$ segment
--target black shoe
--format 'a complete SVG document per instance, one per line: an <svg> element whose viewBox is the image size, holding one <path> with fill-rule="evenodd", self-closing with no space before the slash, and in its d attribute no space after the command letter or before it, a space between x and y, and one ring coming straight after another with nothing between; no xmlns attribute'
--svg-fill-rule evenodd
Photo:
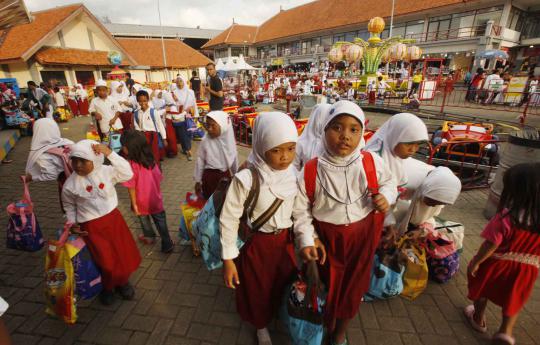
<svg viewBox="0 0 540 345"><path fill-rule="evenodd" d="M174 242L171 240L166 244L162 242L162 247L161 251L164 253L171 253L173 251L174 247Z"/></svg>
<svg viewBox="0 0 540 345"><path fill-rule="evenodd" d="M133 287L130 283L128 283L125 285L117 288L117 290L121 296L124 300L133 300L135 295L135 291Z"/></svg>
<svg viewBox="0 0 540 345"><path fill-rule="evenodd" d="M115 296L113 291L106 290L102 290L102 291L99 296L100 302L104 305L108 306L113 304L115 301Z"/></svg>

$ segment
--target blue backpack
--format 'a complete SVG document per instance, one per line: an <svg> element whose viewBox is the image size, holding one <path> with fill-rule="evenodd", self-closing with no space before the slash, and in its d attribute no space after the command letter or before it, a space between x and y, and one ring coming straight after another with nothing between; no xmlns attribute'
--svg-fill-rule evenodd
<svg viewBox="0 0 540 345"><path fill-rule="evenodd" d="M39 224L33 211L33 206L25 176L21 177L24 187L24 192L23 199L15 203L12 203L7 206L7 210L9 218L7 228L7 239L6 244L7 248L33 252L41 249L44 245L44 241Z"/></svg>
<svg viewBox="0 0 540 345"><path fill-rule="evenodd" d="M158 134L158 146L160 149L164 148L163 137L162 139L161 135L158 130L154 113L155 108L150 108L150 116L154 125L156 133ZM136 110L134 114L135 121L138 123L139 119L138 112L140 111Z"/></svg>

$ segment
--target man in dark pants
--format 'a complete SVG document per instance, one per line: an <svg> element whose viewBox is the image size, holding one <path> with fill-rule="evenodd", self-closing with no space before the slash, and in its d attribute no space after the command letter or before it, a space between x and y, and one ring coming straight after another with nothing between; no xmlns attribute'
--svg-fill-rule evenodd
<svg viewBox="0 0 540 345"><path fill-rule="evenodd" d="M192 73L192 77L190 80L190 86L193 91L194 91L195 95L197 101L201 99L200 97L201 85L201 81L199 77L198 76L196 71L193 71Z"/></svg>
<svg viewBox="0 0 540 345"><path fill-rule="evenodd" d="M208 76L207 80L207 84L205 87L205 91L210 94L209 106L211 111L219 110L223 110L223 103L224 99L223 86L221 79L218 77L217 72L215 68L215 64L211 62L206 65L206 69Z"/></svg>

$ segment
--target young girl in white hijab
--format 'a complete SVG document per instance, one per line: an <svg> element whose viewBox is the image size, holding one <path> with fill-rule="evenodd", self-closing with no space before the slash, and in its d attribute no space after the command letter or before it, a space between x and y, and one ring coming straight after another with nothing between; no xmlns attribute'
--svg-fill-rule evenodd
<svg viewBox="0 0 540 345"><path fill-rule="evenodd" d="M111 88L110 95L111 99L115 101L118 105L119 112L120 112L119 116L124 130L127 130L133 127L133 115L130 111L130 106L131 104L129 100L129 93L126 89L124 81L112 81L110 86Z"/></svg>
<svg viewBox="0 0 540 345"><path fill-rule="evenodd" d="M307 162L299 177L299 189L294 208L294 229L300 250L301 257L305 260L318 260L321 265L321 276L328 289L325 314L325 322L331 335L332 344L348 344L345 335L350 320L356 316L363 296L369 289L372 262L382 231L384 214L389 208L389 200L395 200L397 196L397 188L391 173L381 158L368 152L361 152L364 123L364 112L355 104L349 101L343 100L334 104L324 124L324 151L318 158ZM325 260L324 250L321 256L316 248L321 246L317 238L325 245L329 260Z"/></svg>
<svg viewBox="0 0 540 345"><path fill-rule="evenodd" d="M71 173L69 158L70 149L73 143L72 141L61 137L60 129L55 121L47 118L43 118L36 121L33 126L33 134L30 151L27 162L26 169L26 181L58 181L59 194L61 194L64 182ZM63 209L61 199L60 201L61 208Z"/></svg>
<svg viewBox="0 0 540 345"><path fill-rule="evenodd" d="M415 192L411 200L411 205L405 218L400 222L399 229L401 233L420 228L433 228L435 224L434 216L439 215L444 206L454 204L458 197L461 191L461 182L450 169L443 167L438 167L430 171L418 189Z"/></svg>
<svg viewBox="0 0 540 345"><path fill-rule="evenodd" d="M192 142L192 136L187 127L186 117L194 117L198 114L195 96L193 90L189 89L187 82L183 77L179 76L176 82L176 88L173 92L173 97L175 100L180 114L173 120L176 133L177 140L179 140L182 148L183 153L187 155L188 160L192 160L191 150Z"/></svg>
<svg viewBox="0 0 540 345"><path fill-rule="evenodd" d="M212 111L207 114L205 126L207 134L203 139L199 147L197 156L194 176L195 182L195 191L202 194L205 199L209 199L214 192L222 178L229 178L238 172L238 161L236 143L231 120L228 114L222 111Z"/></svg>
<svg viewBox="0 0 540 345"><path fill-rule="evenodd" d="M300 171L306 162L322 153L323 148L324 125L332 105L326 104L320 104L315 107L310 116L307 126L299 137L296 149L296 157L294 163L297 170Z"/></svg>
<svg viewBox="0 0 540 345"><path fill-rule="evenodd" d="M291 118L282 113L261 113L255 120L252 152L249 160L259 176L260 192L254 206L248 210L248 224L253 224L264 213L272 207L275 211L272 216L252 236L239 252L237 248L238 229L244 209L244 204L252 185L254 176L250 169L245 169L236 174L231 183L220 215L222 254L224 265L224 279L227 287L236 289L236 302L237 310L242 319L254 325L257 330L258 343L262 345L270 345L271 341L267 328L274 315L275 307L280 304L284 288L296 270L294 260L294 249L290 234L292 210L297 189L295 168L291 165L295 155L295 146L298 137L296 128Z"/></svg>
<svg viewBox="0 0 540 345"><path fill-rule="evenodd" d="M66 180L62 193L62 197L68 222L75 224L72 231L82 235L96 264L100 268L103 287L100 299L103 304L108 305L114 303L114 291L116 288L124 299L134 299L134 289L129 283L129 277L138 267L141 261L141 257L131 233L121 213L117 208L118 201L115 184L125 182L132 178L133 173L129 163L106 146L91 140L83 140L72 146L71 157L74 173ZM102 165L106 156L112 165L108 166Z"/></svg>
<svg viewBox="0 0 540 345"><path fill-rule="evenodd" d="M173 116L179 115L178 109L174 100L172 96L171 92L163 90L162 93L162 97L164 104L164 108L168 109L164 115L165 122L165 126L168 144L166 148L166 154L168 158L172 158L176 157L178 153L177 140L175 128L173 124Z"/></svg>
<svg viewBox="0 0 540 345"><path fill-rule="evenodd" d="M77 89L76 93L77 95L77 101L80 115L89 115L89 110L88 94L82 84L78 84L76 85Z"/></svg>
<svg viewBox="0 0 540 345"><path fill-rule="evenodd" d="M73 141L61 137L60 129L55 121L51 119L44 118L36 121L33 127L33 134L30 151L28 158L26 167L27 181L50 181L57 180L60 174L64 173L67 163L63 158L63 151L69 151Z"/></svg>

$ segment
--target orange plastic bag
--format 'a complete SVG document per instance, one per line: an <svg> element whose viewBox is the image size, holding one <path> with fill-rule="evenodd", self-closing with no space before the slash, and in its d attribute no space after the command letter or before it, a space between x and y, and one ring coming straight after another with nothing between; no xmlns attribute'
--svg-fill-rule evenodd
<svg viewBox="0 0 540 345"><path fill-rule="evenodd" d="M45 289L45 293L47 305L46 312L51 315L60 317L65 323L74 324L77 319L74 291L75 282L72 262L66 245L66 241L69 235L69 231L64 231L58 241L53 240L49 240L47 248L47 253L45 267L45 274L46 280Z"/></svg>

